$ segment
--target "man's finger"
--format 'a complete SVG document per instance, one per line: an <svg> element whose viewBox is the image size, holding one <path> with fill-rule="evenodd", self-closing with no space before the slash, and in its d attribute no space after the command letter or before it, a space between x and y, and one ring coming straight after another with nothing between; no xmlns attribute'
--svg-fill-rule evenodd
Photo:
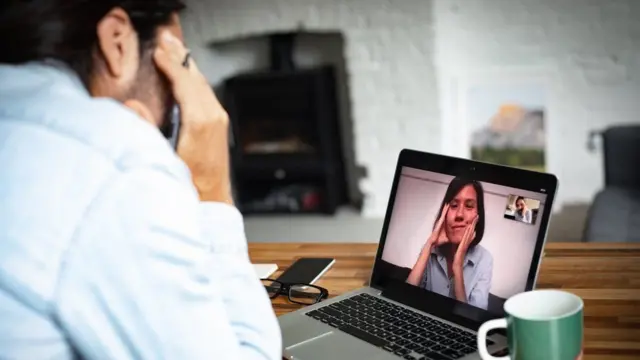
<svg viewBox="0 0 640 360"><path fill-rule="evenodd" d="M189 60L188 68L191 73L200 73L200 71L193 57L190 57Z"/></svg>
<svg viewBox="0 0 640 360"><path fill-rule="evenodd" d="M168 77L170 82L175 83L178 77L187 72L183 64L188 54L188 50L182 45L181 41L168 31L165 31L161 34L159 43L154 52L154 60L156 64L164 74ZM193 64L192 58L189 61L189 65Z"/></svg>
<svg viewBox="0 0 640 360"><path fill-rule="evenodd" d="M161 34L160 38L160 42L159 46L169 54L173 61L182 65L182 64L187 57L188 50L178 38L173 35L170 31L166 30Z"/></svg>
<svg viewBox="0 0 640 360"><path fill-rule="evenodd" d="M156 65L160 70L168 79L173 84L176 80L185 69L178 63L172 60L170 56L164 49L160 48L156 48L154 55L154 60Z"/></svg>

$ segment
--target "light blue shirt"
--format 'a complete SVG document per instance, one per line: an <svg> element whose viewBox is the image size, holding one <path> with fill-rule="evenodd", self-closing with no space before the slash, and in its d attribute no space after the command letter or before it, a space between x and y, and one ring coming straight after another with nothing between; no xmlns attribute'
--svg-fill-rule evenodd
<svg viewBox="0 0 640 360"><path fill-rule="evenodd" d="M491 287L493 264L493 259L491 253L479 245L468 250L463 268L463 274L467 303L486 310L488 306L488 299ZM425 289L448 297L455 298L455 291L453 279L453 274L448 274L448 269L446 259L439 249L435 248L431 253L421 283L421 287Z"/></svg>
<svg viewBox="0 0 640 360"><path fill-rule="evenodd" d="M92 98L74 75L64 69L32 64L19 67L0 65L0 356L4 359L203 359L281 359L281 335L271 304L249 261L242 217L236 208L225 204L200 202L186 166L176 155L157 129L114 100Z"/></svg>
<svg viewBox="0 0 640 360"><path fill-rule="evenodd" d="M515 219L522 222L530 224L532 223L532 212L530 209L526 209L528 210L525 210L523 215L521 215L519 211L516 210L515 213Z"/></svg>

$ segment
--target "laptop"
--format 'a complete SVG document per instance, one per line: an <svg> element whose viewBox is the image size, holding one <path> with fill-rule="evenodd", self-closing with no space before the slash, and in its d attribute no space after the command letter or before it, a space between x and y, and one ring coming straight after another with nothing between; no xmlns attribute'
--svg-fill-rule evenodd
<svg viewBox="0 0 640 360"><path fill-rule="evenodd" d="M285 358L294 360L339 359L433 359L437 360L478 359L476 335L481 323L504 316L503 303L510 296L534 289L558 183L555 175L404 149L399 155L379 245L368 286L344 294L279 317ZM488 336L489 351L496 354L506 351L506 333L499 329Z"/></svg>

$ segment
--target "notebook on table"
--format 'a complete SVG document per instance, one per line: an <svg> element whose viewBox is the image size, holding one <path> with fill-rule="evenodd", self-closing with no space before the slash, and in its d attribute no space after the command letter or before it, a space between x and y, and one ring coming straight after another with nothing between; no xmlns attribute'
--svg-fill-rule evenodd
<svg viewBox="0 0 640 360"><path fill-rule="evenodd" d="M259 279L264 279L269 278L269 276L276 272L278 268L277 264L253 264L253 267L255 272Z"/></svg>

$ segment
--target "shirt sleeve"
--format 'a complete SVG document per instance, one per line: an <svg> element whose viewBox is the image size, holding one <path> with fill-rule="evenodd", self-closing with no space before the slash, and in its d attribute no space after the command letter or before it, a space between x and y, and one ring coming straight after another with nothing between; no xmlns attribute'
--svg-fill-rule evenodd
<svg viewBox="0 0 640 360"><path fill-rule="evenodd" d="M80 356L87 359L188 359L192 360L222 358L235 359L281 359L280 331L270 302L249 261L241 214L231 205L212 203L200 203L192 185L157 169L139 169L118 175L90 206L75 234L61 269L52 309L59 324Z"/></svg>
<svg viewBox="0 0 640 360"><path fill-rule="evenodd" d="M486 310L488 307L488 300L492 281L493 259L490 253L486 251L483 258L478 264L478 279L469 296L469 304Z"/></svg>

